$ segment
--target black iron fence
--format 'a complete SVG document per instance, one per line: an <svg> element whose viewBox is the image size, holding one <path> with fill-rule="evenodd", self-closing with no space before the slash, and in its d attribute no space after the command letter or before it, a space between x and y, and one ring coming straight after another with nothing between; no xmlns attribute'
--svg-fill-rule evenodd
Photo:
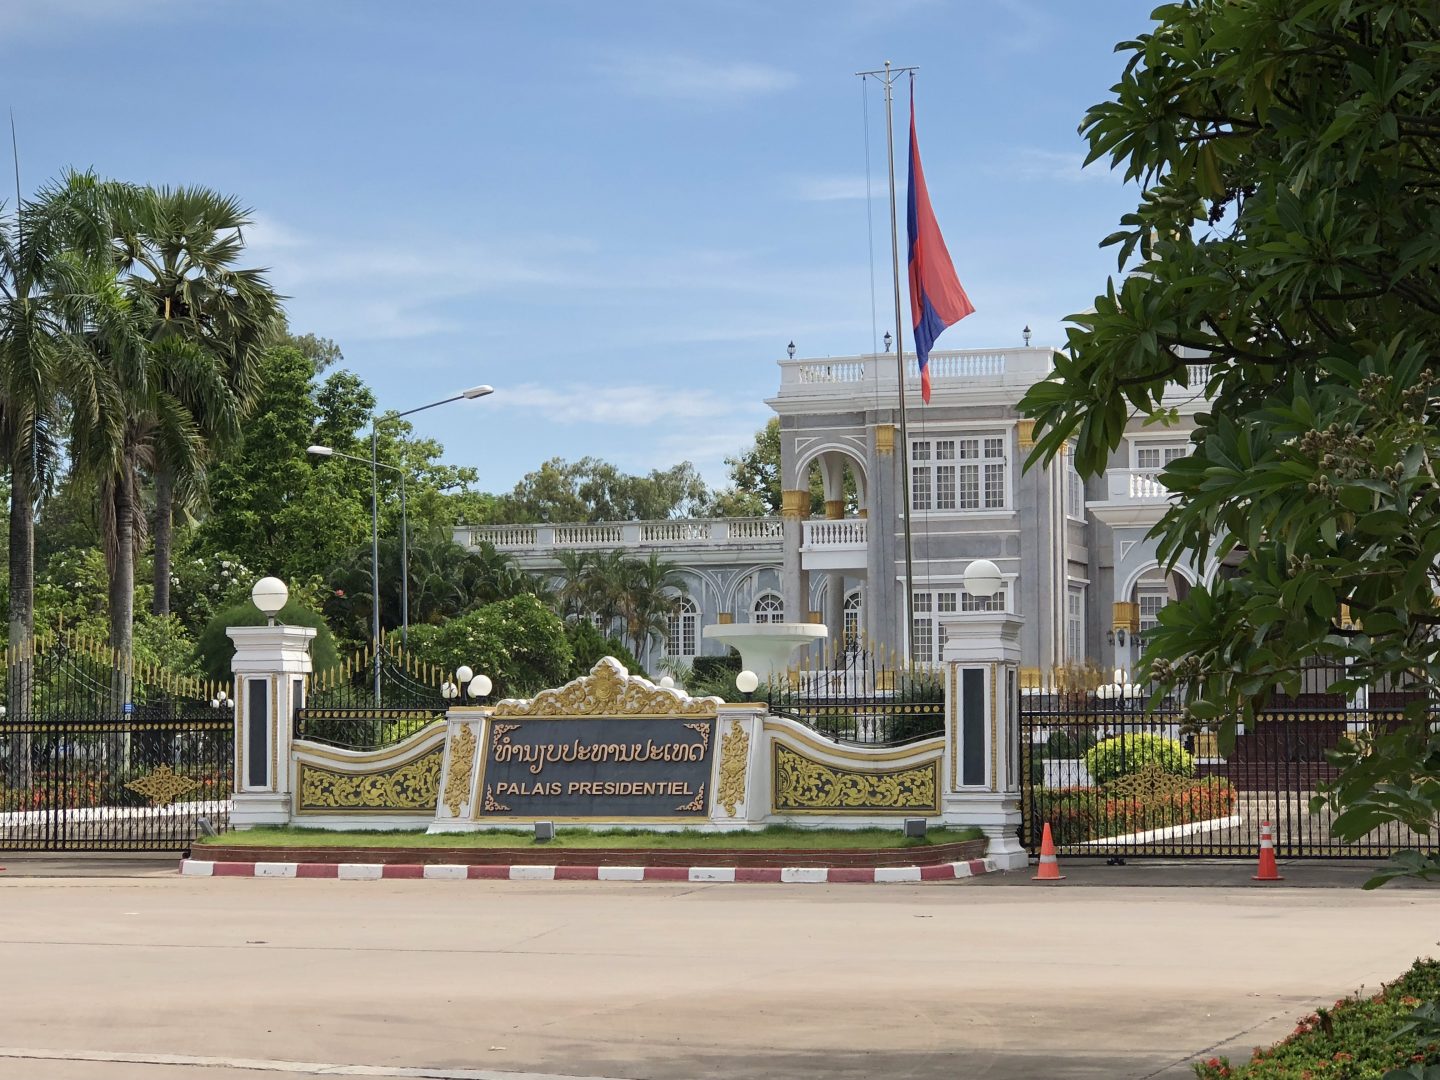
<svg viewBox="0 0 1440 1080"><path fill-rule="evenodd" d="M443 671L416 663L399 651L382 646L379 650L363 650L335 669L314 674L309 683L304 707L296 710L294 718L295 737L343 748L359 750L381 749L404 740L444 716L449 705L463 692Z"/></svg>
<svg viewBox="0 0 1440 1080"><path fill-rule="evenodd" d="M216 687L117 662L110 651L68 638L42 640L33 648L7 654L4 675L4 708L0 726L0 850L124 850L177 851L188 847L202 830L227 828L233 771L233 714Z"/></svg>
<svg viewBox="0 0 1440 1080"><path fill-rule="evenodd" d="M1332 811L1310 812L1312 797L1337 771L1327 758L1340 739L1406 722L1402 713L1390 708L1361 707L1342 695L1308 693L1295 698L1275 698L1253 723L1240 729L1232 746L1223 748L1216 733L1186 731L1179 707L1167 700L1153 707L1139 687L1105 686L1094 688L1032 687L1021 691L1022 839L1030 850L1039 851L1043 827L1048 823L1061 854L1098 856L1114 860L1135 857L1256 857L1261 823L1272 824L1277 857L1382 858L1403 848L1440 849L1435 835L1419 835L1398 824L1390 824L1352 842L1331 835Z"/></svg>
<svg viewBox="0 0 1440 1080"><path fill-rule="evenodd" d="M941 735L944 730L944 678L940 667L903 666L879 652L857 647L841 648L813 666L800 667L774 676L762 690L772 713L794 719L837 741L858 745L886 746L913 742Z"/></svg>

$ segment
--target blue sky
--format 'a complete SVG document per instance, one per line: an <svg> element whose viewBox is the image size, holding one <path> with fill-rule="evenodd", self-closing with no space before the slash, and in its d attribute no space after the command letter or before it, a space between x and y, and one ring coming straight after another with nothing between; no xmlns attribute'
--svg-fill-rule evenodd
<svg viewBox="0 0 1440 1080"><path fill-rule="evenodd" d="M1087 306L1115 265L1097 246L1136 197L1102 167L1083 170L1077 123L1120 74L1114 43L1144 30L1153 0L699 0L648 2L434 0L10 0L0 5L0 104L14 106L26 190L70 165L137 182L206 184L236 194L255 210L251 255L286 295L293 328L334 338L386 408L406 409L485 381L498 393L417 416L417 429L444 442L450 461L479 466L482 487L501 491L548 457L602 456L633 472L691 459L713 484L766 418L787 341L811 356L865 352L891 319L882 98L867 84L873 200L866 201L865 93L853 73L892 62L918 66L919 140L936 215L977 313L942 335L938 348L1017 346L1028 322L1038 343L1060 343L1062 317ZM868 215L873 213L879 325L872 323ZM906 114L896 113L902 153Z"/></svg>

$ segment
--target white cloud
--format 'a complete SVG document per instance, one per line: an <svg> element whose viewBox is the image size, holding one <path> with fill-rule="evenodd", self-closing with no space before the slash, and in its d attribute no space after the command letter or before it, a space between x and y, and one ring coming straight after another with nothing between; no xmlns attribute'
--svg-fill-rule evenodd
<svg viewBox="0 0 1440 1080"><path fill-rule="evenodd" d="M152 21L184 11L186 7L177 0L28 0L12 0L0 4L0 43L22 37L65 36L106 24L122 22Z"/></svg>
<svg viewBox="0 0 1440 1080"><path fill-rule="evenodd" d="M548 421L567 424L585 423L629 427L649 427L680 421L706 419L732 411L733 407L718 394L708 391L690 391L645 385L600 386L584 384L571 384L561 388L533 383L524 383L512 387L498 388L494 396L497 407L540 410Z"/></svg>
<svg viewBox="0 0 1440 1080"><path fill-rule="evenodd" d="M871 180L868 190L866 178L862 176L797 177L793 182L796 196L803 201L821 202L878 198L886 192L883 181Z"/></svg>
<svg viewBox="0 0 1440 1080"><path fill-rule="evenodd" d="M1084 165L1085 155L1079 151L1069 152L1054 151L1037 148L1022 148L1017 151L1008 165L998 165L995 170L1014 178L1026 180L1055 181L1074 183L1107 179L1110 174L1104 162L1099 160L1088 167Z"/></svg>
<svg viewBox="0 0 1440 1080"><path fill-rule="evenodd" d="M710 104L728 103L783 91L798 82L795 74L767 65L742 61L713 61L690 55L673 53L666 55L632 55L618 56L597 66L598 71L615 83L619 89L634 96L665 99L677 99Z"/></svg>

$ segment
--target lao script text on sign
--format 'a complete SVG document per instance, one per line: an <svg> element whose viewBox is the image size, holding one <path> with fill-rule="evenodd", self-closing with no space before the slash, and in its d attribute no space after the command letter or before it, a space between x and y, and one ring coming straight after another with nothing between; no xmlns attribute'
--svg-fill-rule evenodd
<svg viewBox="0 0 1440 1080"><path fill-rule="evenodd" d="M480 779L478 817L557 818L704 818L709 810L715 719L613 717L492 720Z"/></svg>

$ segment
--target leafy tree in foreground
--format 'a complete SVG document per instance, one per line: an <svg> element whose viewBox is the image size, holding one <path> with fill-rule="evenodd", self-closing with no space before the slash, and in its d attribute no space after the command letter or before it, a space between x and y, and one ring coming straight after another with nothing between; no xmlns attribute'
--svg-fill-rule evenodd
<svg viewBox="0 0 1440 1080"><path fill-rule="evenodd" d="M1440 488L1434 468L1440 453L1440 127L1440 8L1427 0L1192 0L1159 7L1151 31L1117 48L1129 56L1121 80L1083 122L1092 160L1107 158L1142 188L1139 204L1113 236L1123 274L1075 323L1052 377L1030 389L1022 408L1040 422L1036 458L1051 458L1072 438L1081 470L1099 473L1132 417L1166 419L1162 394L1177 387L1210 395L1189 456L1168 465L1161 478L1175 499L1157 529L1164 558L1228 557L1235 571L1164 610L1145 659L1153 676L1178 689L1194 721L1218 726L1224 739L1275 689L1297 694L1306 662L1352 665L1338 692L1369 684L1416 690L1411 721L1367 756L1356 750L1332 795L1344 808L1334 830L1354 836L1393 818L1426 830L1440 807L1440 738L1419 722L1423 697L1440 692ZM1205 387L1190 386L1187 361L1214 364Z"/></svg>

